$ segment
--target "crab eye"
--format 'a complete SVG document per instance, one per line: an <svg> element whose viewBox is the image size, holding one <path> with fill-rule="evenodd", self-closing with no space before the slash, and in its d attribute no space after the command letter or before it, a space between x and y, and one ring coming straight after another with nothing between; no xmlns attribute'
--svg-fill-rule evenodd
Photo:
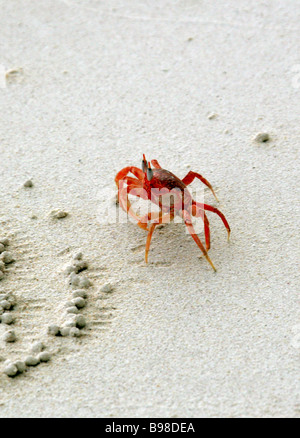
<svg viewBox="0 0 300 438"><path fill-rule="evenodd" d="M143 160L142 163L142 169L144 173L146 172L147 168L147 163L148 165L147 161Z"/></svg>
<svg viewBox="0 0 300 438"><path fill-rule="evenodd" d="M147 178L149 182L153 177L153 170L151 168L147 168Z"/></svg>

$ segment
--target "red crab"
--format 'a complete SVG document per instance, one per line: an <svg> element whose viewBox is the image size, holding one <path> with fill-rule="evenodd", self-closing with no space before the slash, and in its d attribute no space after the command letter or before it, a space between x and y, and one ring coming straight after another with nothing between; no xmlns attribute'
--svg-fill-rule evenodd
<svg viewBox="0 0 300 438"><path fill-rule="evenodd" d="M207 253L210 247L210 232L209 223L205 211L210 211L216 213L221 219L228 232L228 240L230 235L230 227L224 215L216 208L207 204L201 203L194 201L187 187L196 177L209 188L217 200L216 195L210 183L202 176L195 172L191 171L181 180L168 170L161 168L157 160L151 160L153 170L143 154L142 169L132 166L126 167L119 171L115 177L115 181L118 187L118 197L121 207L133 218L137 221L137 225L148 232L145 251L145 261L148 262L148 254L152 235L156 226L165 223L172 221L176 215L180 216L187 227L189 232L207 260L215 271L217 271ZM138 216L133 210L131 206L128 194L137 196L146 200L150 200L160 207L160 211L148 213L142 217ZM206 246L205 248L195 231L192 222L192 216L201 217L204 223L205 242ZM163 201L163 196L169 194L170 203L167 206ZM130 172L134 177L128 175Z"/></svg>

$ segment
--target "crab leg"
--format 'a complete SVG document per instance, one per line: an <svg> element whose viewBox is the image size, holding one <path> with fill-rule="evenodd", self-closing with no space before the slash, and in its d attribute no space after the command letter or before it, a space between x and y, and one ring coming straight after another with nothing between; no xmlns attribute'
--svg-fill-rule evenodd
<svg viewBox="0 0 300 438"><path fill-rule="evenodd" d="M116 174L115 181L117 186L119 185L119 181L124 179L130 171L134 176L135 176L141 181L143 181L144 177L144 174L141 169L138 168L134 166L130 166L124 168Z"/></svg>
<svg viewBox="0 0 300 438"><path fill-rule="evenodd" d="M192 183L195 178L197 178L208 187L212 192L216 200L218 201L218 199L210 183L201 175L195 172L191 171L189 171L187 175L182 179L182 182L186 185L188 185Z"/></svg>
<svg viewBox="0 0 300 438"><path fill-rule="evenodd" d="M127 184L127 192L133 195L141 198L145 200L148 200L148 196L146 191L143 187L143 183L139 180L135 178L131 177L125 177L122 181Z"/></svg>
<svg viewBox="0 0 300 438"><path fill-rule="evenodd" d="M207 252L210 248L210 233L209 222L206 214L205 211L199 208L195 207L196 208L192 209L192 215L196 217L201 217L204 223L205 240L206 244L206 250Z"/></svg>
<svg viewBox="0 0 300 438"><path fill-rule="evenodd" d="M192 209L197 208L197 207L203 210L205 210L213 212L217 214L221 219L223 223L227 230L228 234L228 241L230 237L230 231L231 233L230 227L223 213L222 213L216 208L207 204L203 204L195 201L193 201Z"/></svg>
<svg viewBox="0 0 300 438"><path fill-rule="evenodd" d="M134 211L128 198L128 193L132 191L134 195L138 196L143 197L143 185L142 181L144 177L143 172L139 169L133 166L123 168L121 171L119 171L115 178L115 181L118 188L118 197L120 204L124 211L128 214L139 223L140 222L140 218ZM138 178L133 178L127 176L130 172ZM127 183L127 187L123 186Z"/></svg>
<svg viewBox="0 0 300 438"><path fill-rule="evenodd" d="M189 213L185 210L183 210L182 215L182 216L190 234L202 252L206 259L210 264L212 268L216 271L216 269L213 264L206 251L201 241L196 233L192 224L191 218Z"/></svg>
<svg viewBox="0 0 300 438"><path fill-rule="evenodd" d="M158 162L157 160L151 160L151 162L154 168L159 169L161 169L161 167Z"/></svg>
<svg viewBox="0 0 300 438"><path fill-rule="evenodd" d="M144 222L133 209L129 200L128 195L129 193L136 196L147 200L148 198L147 194L143 188L143 185L141 181L135 178L125 176L125 177L118 182L119 186L118 192L118 196L120 204L124 211L128 213L131 217L137 221L137 225L144 230L148 230L147 226ZM125 183L128 186L124 187Z"/></svg>
<svg viewBox="0 0 300 438"><path fill-rule="evenodd" d="M118 185L118 196L120 204L124 211L137 221L140 227L140 218L134 211L132 207L129 199L128 194L132 192L135 196L141 197L147 199L145 192L140 181L130 177L126 177L123 179L119 180ZM148 229L143 226L142 227L144 229ZM127 184L127 186L124 185Z"/></svg>

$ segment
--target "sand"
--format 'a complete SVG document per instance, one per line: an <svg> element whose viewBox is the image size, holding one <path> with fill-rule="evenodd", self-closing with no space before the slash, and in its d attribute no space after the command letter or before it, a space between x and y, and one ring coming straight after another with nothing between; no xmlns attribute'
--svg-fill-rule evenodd
<svg viewBox="0 0 300 438"><path fill-rule="evenodd" d="M7 329L0 323L0 417L285 417L299 417L299 360L300 338L299 297L299 207L299 120L300 66L299 39L300 3L290 0L259 1L253 0L202 2L194 0L170 1L101 1L46 0L39 3L21 0L1 2L0 90L0 235L7 236L15 262L9 265L0 286L0 292L14 293L17 303L12 311L17 341L8 345L1 339ZM220 200L218 205L207 191L204 200L219 207L226 216L233 231L228 245L225 231L219 218L209 213L212 235L210 256L218 270L215 274L181 224L170 224L155 232L147 266L144 261L145 232L133 224L100 220L115 195L114 176L123 166L141 166L142 152L182 178L190 169L202 173L213 185ZM79 338L50 336L46 331L50 324L62 324L65 305L73 296L64 268L80 250L90 266L85 275L92 281L83 313L88 323ZM4 360L25 360L36 342L44 342L52 360L31 368L13 379L2 373ZM261 143L254 140L259 133L268 133L270 140ZM100 289L109 284L113 287L109 293ZM53 212L69 213L58 219ZM195 180L193 188L201 187Z"/></svg>

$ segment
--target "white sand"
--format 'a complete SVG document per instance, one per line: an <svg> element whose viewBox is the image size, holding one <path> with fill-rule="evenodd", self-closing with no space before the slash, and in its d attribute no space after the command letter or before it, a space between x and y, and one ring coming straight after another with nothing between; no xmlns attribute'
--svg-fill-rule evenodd
<svg viewBox="0 0 300 438"><path fill-rule="evenodd" d="M15 331L19 341L9 345L0 340L0 355L4 359L25 359L33 342L43 341L54 354L51 361L12 379L0 373L0 417L31 416L135 416L239 416L299 416L299 353L300 345L299 290L299 210L297 206L299 191L299 130L300 64L299 41L300 3L293 0L251 0L207 2L192 0L170 0L54 1L0 0L0 27L1 31L0 62L2 72L16 69L0 81L0 206L0 234L11 238L11 250L16 260L0 283L0 291L13 292L17 298ZM221 220L209 213L212 232L211 257L219 271L215 275L206 261L198 258L200 252L181 224L172 224L154 234L148 267L144 262L145 233L133 224L101 224L98 220L99 211L114 188L114 174L125 165L140 165L142 153L159 160L162 165L182 177L191 169L201 172L215 187L233 232L229 245ZM71 296L62 268L80 248L90 263L88 274L92 281L87 308L83 312L90 324L82 339L52 338L46 334L48 324L59 322L65 303ZM69 212L70 216L55 222L49 215L55 208ZM269 132L272 141L260 144L252 140L258 132ZM114 292L104 295L99 289L108 282L114 285ZM30 178L35 187L25 189L23 185ZM5 332L4 324L0 324L0 337ZM207 203L214 199L207 193Z"/></svg>

